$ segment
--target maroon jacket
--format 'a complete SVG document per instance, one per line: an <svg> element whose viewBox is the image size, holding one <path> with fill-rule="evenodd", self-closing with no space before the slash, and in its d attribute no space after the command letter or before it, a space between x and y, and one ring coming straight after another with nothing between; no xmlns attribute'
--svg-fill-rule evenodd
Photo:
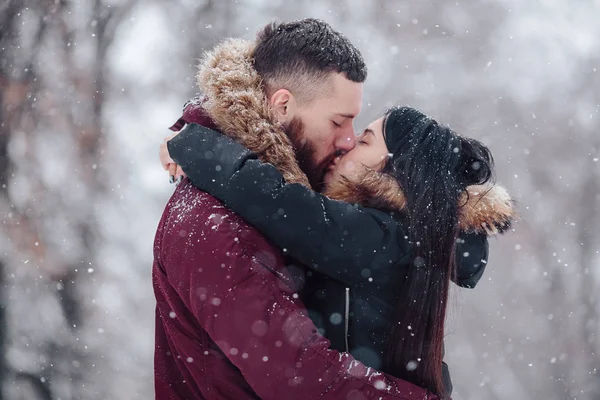
<svg viewBox="0 0 600 400"><path fill-rule="evenodd" d="M319 334L294 290L294 281L286 270L281 252L256 230L212 196L195 188L187 178L178 186L165 209L156 234L154 248L153 283L156 300L155 392L157 399L318 399L438 399L424 389L364 366L348 354L329 349L330 342ZM198 106L192 104L173 129L178 130L187 122L197 122L210 127L215 127Z"/></svg>
<svg viewBox="0 0 600 400"><path fill-rule="evenodd" d="M167 205L157 231L154 249L153 284L157 302L156 319L155 380L156 398L163 399L358 399L437 399L422 388L375 371L354 360L350 355L329 349L329 341L320 336L294 291L293 281L287 273L281 253L256 230L210 195L194 187L189 180L184 180L178 187Z"/></svg>

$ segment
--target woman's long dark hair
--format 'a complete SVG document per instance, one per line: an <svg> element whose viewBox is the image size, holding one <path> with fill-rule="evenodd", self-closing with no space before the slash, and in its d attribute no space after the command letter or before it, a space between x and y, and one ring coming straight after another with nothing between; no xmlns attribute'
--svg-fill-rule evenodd
<svg viewBox="0 0 600 400"><path fill-rule="evenodd" d="M450 279L455 275L455 248L459 232L458 221L460 210L459 197L469 185L482 184L492 179L493 159L487 147L477 140L460 137L447 126L441 126L418 111L409 107L388 112L385 124L394 111L394 128L401 127L401 135L406 135L402 145L397 149L387 148L393 153L382 171L393 176L401 186L407 199L407 220L408 236L411 243L412 257L407 276L400 291L395 322L388 338L388 349L384 361L387 372L428 389L442 398L447 395L442 378L442 362L444 327Z"/></svg>

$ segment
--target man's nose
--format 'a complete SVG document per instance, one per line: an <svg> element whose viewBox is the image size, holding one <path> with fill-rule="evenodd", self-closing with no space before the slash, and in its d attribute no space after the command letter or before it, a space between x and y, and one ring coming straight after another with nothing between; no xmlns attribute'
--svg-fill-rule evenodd
<svg viewBox="0 0 600 400"><path fill-rule="evenodd" d="M356 145L356 141L354 131L351 126L349 128L341 130L338 134L336 138L336 142L334 144L337 151L348 152L352 150Z"/></svg>

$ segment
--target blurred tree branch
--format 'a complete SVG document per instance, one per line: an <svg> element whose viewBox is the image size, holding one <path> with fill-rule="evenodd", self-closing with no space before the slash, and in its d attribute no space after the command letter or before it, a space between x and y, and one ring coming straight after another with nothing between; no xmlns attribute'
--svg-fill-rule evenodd
<svg viewBox="0 0 600 400"><path fill-rule="evenodd" d="M22 141L27 151L15 165L6 151L0 167L3 184L1 210L11 210L3 233L14 239L16 252L0 265L10 265L26 254L33 255L34 262L47 271L46 279L60 284L60 289L47 296L56 296L62 306L67 345L53 343L57 338L47 337L48 344L38 343L48 361L40 370L21 371L13 376L20 381L29 381L42 399L69 394L75 398L89 398L89 390L95 390L99 396L106 388L92 382L87 372L102 362L102 354L93 354L77 342L87 321L89 302L86 296L90 282L81 261L95 265L99 236L93 203L74 208L68 192L56 191L49 187L39 173L46 167L36 151L49 131L77 144L74 154L59 154L64 157L73 157L69 162L79 174L67 186L84 186L92 199L101 199L106 195L108 182L100 174L106 156L102 116L107 88L105 77L108 50L113 42L116 29L137 2L131 1L107 6L100 0L95 0L92 7L68 1L10 2L2 14L0 44L3 49L1 74L2 96L2 121L0 145L4 151L12 140ZM44 217L56 212L66 221L70 221L71 232L82 244L72 256L65 254ZM31 194L26 200L14 201L9 187L28 185ZM95 50L91 59L84 59L76 49L91 45ZM57 75L48 70L48 60L61 66ZM31 34L21 28L25 23L36 28ZM40 208L43 203L54 204L54 209ZM48 48L58 48L58 52L48 52Z"/></svg>

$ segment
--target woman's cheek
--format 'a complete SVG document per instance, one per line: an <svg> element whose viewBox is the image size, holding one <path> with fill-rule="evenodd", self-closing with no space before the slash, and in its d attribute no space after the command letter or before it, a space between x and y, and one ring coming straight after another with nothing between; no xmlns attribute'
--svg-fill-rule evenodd
<svg viewBox="0 0 600 400"><path fill-rule="evenodd" d="M359 179L362 177L365 170L365 166L361 163L357 163L351 160L347 160L342 163L339 173L349 179L354 181Z"/></svg>
<svg viewBox="0 0 600 400"><path fill-rule="evenodd" d="M356 164L351 160L343 160L342 163L342 170L342 174L352 175L355 174L356 170Z"/></svg>

